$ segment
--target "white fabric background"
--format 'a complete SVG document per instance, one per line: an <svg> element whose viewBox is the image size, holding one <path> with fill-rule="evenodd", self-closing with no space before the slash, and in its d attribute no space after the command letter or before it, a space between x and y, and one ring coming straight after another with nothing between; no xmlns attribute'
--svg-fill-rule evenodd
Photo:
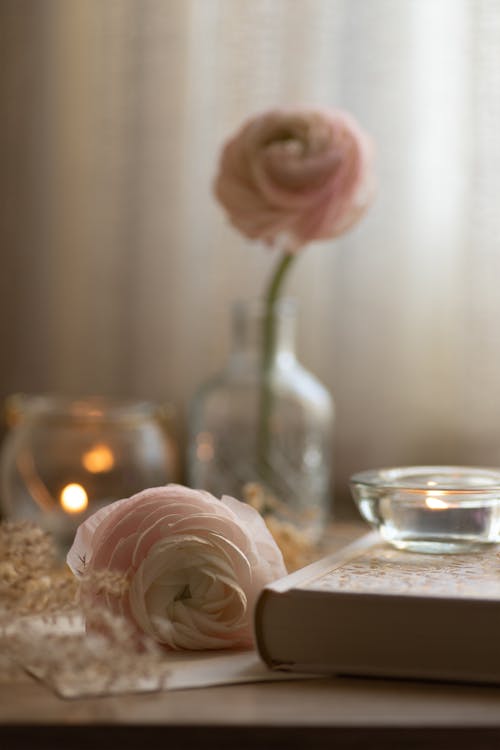
<svg viewBox="0 0 500 750"><path fill-rule="evenodd" d="M228 304L235 298L259 295L274 261L269 251L246 242L229 227L210 192L221 141L247 116L267 107L300 103L339 106L351 110L377 143L378 199L364 221L343 239L306 248L294 269L288 290L300 299L298 349L301 360L330 387L337 405L335 456L338 506L350 507L345 482L352 471L376 466L442 462L500 465L500 3L492 0L52 0L1 0L0 249L0 397L14 391L112 394L172 401L177 408L181 438L186 406L197 384L222 365L228 346Z"/></svg>

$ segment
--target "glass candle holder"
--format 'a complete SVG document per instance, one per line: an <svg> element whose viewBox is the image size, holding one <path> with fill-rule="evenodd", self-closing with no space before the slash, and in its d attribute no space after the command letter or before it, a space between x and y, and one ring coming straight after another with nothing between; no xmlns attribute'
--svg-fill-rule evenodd
<svg viewBox="0 0 500 750"><path fill-rule="evenodd" d="M350 481L351 491L363 518L380 531L382 537L399 549L432 553L449 553L475 551L500 540L500 470L469 467L443 466L424 466L384 469L360 472L352 476Z"/></svg>
<svg viewBox="0 0 500 750"><path fill-rule="evenodd" d="M6 413L9 430L3 444L0 459L0 496L2 517L7 520L30 520L52 534L61 554L65 553L71 544L78 526L86 517L105 505L148 487L161 485L177 479L177 448L169 427L165 408L148 402L114 401L98 397L75 399L52 396L31 396L16 394L7 400Z"/></svg>

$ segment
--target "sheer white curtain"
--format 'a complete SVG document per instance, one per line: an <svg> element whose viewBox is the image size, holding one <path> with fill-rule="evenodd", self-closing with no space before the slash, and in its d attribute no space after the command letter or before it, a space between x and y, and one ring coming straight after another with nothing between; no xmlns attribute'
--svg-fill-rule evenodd
<svg viewBox="0 0 500 750"><path fill-rule="evenodd" d="M300 302L299 356L331 389L337 404L335 456L338 504L348 508L346 481L351 471L382 465L448 462L500 465L500 96L500 3L490 0L68 0L3 0L0 9L2 36L2 128L0 325L3 360L0 376L0 396L16 390L107 393L172 401L177 406L181 436L186 406L197 384L221 365L228 347L228 305L235 298L259 295L275 259L269 251L246 242L229 227L210 193L220 143L245 117L267 107L300 103L333 105L349 109L372 134L377 146L379 197L364 221L343 239L307 248L295 266L289 290Z"/></svg>

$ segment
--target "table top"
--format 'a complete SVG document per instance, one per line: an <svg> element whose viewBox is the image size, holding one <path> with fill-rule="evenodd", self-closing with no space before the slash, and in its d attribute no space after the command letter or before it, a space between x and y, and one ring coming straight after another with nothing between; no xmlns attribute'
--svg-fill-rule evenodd
<svg viewBox="0 0 500 750"><path fill-rule="evenodd" d="M0 658L0 748L7 750L22 748L78 750L107 743L125 750L143 745L148 749L215 747L242 750L255 747L272 748L348 748L387 749L444 748L486 750L500 749L500 686L465 685L411 681L336 677L234 685L70 700L60 698L48 687ZM351 531L342 528L342 537L351 536Z"/></svg>
<svg viewBox="0 0 500 750"><path fill-rule="evenodd" d="M9 750L20 748L87 748L93 742L109 742L122 748L137 747L137 742L146 743L148 750L169 747L194 748L204 746L235 747L297 748L303 746L337 748L440 748L444 747L484 749L500 747L500 687L346 678L327 678L271 683L249 684L133 695L66 700L57 697L49 688L24 674L0 682L0 745Z"/></svg>

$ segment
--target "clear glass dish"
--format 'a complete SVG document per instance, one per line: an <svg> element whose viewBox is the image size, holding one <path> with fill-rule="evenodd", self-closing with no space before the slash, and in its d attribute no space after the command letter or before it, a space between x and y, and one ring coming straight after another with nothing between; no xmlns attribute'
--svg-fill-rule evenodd
<svg viewBox="0 0 500 750"><path fill-rule="evenodd" d="M360 472L351 477L350 484L352 495L363 518L379 531L384 539L400 549L432 553L451 553L476 551L486 545L500 542L500 469L450 466L423 466L384 469Z"/></svg>

